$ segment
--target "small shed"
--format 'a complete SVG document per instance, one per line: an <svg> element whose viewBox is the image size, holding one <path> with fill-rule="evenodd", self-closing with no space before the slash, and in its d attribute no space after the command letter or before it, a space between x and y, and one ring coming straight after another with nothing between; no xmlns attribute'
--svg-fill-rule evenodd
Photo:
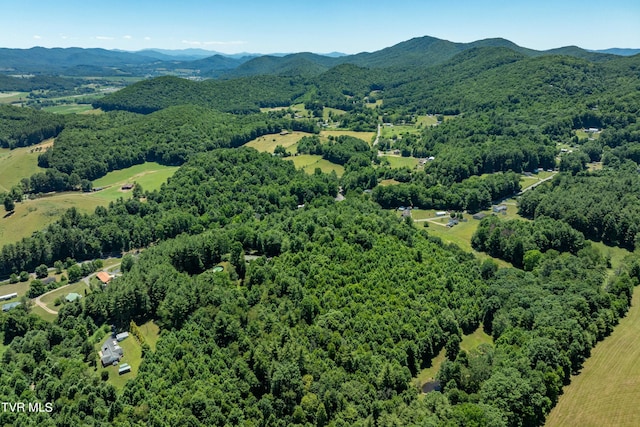
<svg viewBox="0 0 640 427"><path fill-rule="evenodd" d="M68 302L72 302L78 300L83 297L80 294L76 293L69 293L65 298L66 301Z"/></svg>
<svg viewBox="0 0 640 427"><path fill-rule="evenodd" d="M127 332L123 332L116 335L116 340L119 342L123 341L125 339L129 336L129 333Z"/></svg>
<svg viewBox="0 0 640 427"><path fill-rule="evenodd" d="M134 184L128 183L125 184L121 186L121 190L130 190L134 188Z"/></svg>
<svg viewBox="0 0 640 427"><path fill-rule="evenodd" d="M447 212L445 211L439 211L435 213L437 217L442 217L447 215Z"/></svg>
<svg viewBox="0 0 640 427"><path fill-rule="evenodd" d="M15 293L12 293L0 296L0 300L9 300L18 296L18 294L14 292Z"/></svg>
<svg viewBox="0 0 640 427"><path fill-rule="evenodd" d="M505 204L501 204L499 205L495 205L492 207L492 211L495 213L507 212L507 207Z"/></svg>
<svg viewBox="0 0 640 427"><path fill-rule="evenodd" d="M473 215L472 216L473 219L480 220L486 217L486 214L481 212L480 212Z"/></svg>
<svg viewBox="0 0 640 427"><path fill-rule="evenodd" d="M6 312L22 304L19 302L13 302L11 303L3 304L2 307L2 311L5 312Z"/></svg>
<svg viewBox="0 0 640 427"><path fill-rule="evenodd" d="M118 371L119 375L121 375L127 373L131 371L131 366L127 363L125 363L120 365Z"/></svg>

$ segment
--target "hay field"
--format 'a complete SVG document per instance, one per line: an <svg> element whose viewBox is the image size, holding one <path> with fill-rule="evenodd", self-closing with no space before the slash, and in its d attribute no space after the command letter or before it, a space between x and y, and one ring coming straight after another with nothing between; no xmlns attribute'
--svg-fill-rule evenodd
<svg viewBox="0 0 640 427"><path fill-rule="evenodd" d="M580 374L571 378L571 384L564 389L564 394L560 396L558 404L551 412L545 425L549 427L571 426L594 427L612 427L637 426L640 422L640 362L640 341L638 337L640 321L640 290L636 288L633 296L632 305L626 317L622 319L611 335L596 345Z"/></svg>

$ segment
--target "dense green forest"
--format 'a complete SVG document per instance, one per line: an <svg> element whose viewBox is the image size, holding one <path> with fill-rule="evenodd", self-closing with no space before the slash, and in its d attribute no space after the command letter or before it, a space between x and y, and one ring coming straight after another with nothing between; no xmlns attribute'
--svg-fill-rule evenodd
<svg viewBox="0 0 640 427"><path fill-rule="evenodd" d="M574 175L561 175L549 184L540 186L533 191L525 193L519 202L519 213L529 218L537 218L543 216L564 220L575 229L583 232L586 237L609 244L634 249L639 239L640 203L638 196L640 189L640 180L637 163L627 163L617 170L612 169Z"/></svg>
<svg viewBox="0 0 640 427"><path fill-rule="evenodd" d="M67 120L64 116L49 114L26 108L22 108L10 106L0 106L0 147L5 148L13 148L34 145L46 139L57 136L62 130Z"/></svg>
<svg viewBox="0 0 640 427"><path fill-rule="evenodd" d="M429 42L443 54L429 65L415 55L393 62L380 55L362 56L359 64L316 65L290 57L289 65L310 71L293 75L272 63L278 74L196 82L172 77L144 80L95 102L107 113L89 116L57 115L12 107L0 107L0 142L9 149L56 137L55 145L37 160L46 171L24 178L5 200L20 202L24 193L91 189L91 181L109 172L149 161L181 167L158 191L136 188L131 199L119 199L87 215L71 208L45 229L0 249L0 275L18 274L64 261L68 264L142 250L138 257L127 256L122 276L61 308L54 323L30 314L29 301L0 316L2 371L0 382L5 401L53 402L52 413L0 413L0 423L8 425L71 425L436 426L541 426L571 375L579 371L596 342L608 335L629 307L633 289L640 281L640 261L632 255L613 270L589 239L634 250L638 238L640 57L536 55L498 40L468 48L423 40L405 44L402 49ZM483 261L386 210L403 206L473 212L487 209L493 201L519 193L521 173L558 168L558 176L519 196L519 213L528 220L483 219L471 241L473 248L513 264L501 269L492 258ZM140 370L120 390L97 371L94 346L112 325L120 331L152 319L162 332L155 350L143 343ZM413 131L377 140L377 146L351 136L306 136L297 143L296 154L314 154L345 168L342 175L296 170L282 146L272 155L241 146L252 139L286 130L313 133L336 123L343 129L375 131L382 122L410 126ZM443 349L446 357L437 375L442 390L422 395L413 381ZM392 168L376 154L380 148L424 159L422 168ZM462 351L462 337L481 328L493 338L493 344ZM418 116L437 114L438 125L418 125ZM587 171L587 162L601 161L603 170ZM292 104L304 104L305 114L297 114ZM325 121L326 108L340 109ZM260 112L264 107L284 107L278 111Z"/></svg>

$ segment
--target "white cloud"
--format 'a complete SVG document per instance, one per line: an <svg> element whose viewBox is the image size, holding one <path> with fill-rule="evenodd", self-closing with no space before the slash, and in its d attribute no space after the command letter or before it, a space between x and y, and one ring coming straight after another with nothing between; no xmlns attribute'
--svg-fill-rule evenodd
<svg viewBox="0 0 640 427"><path fill-rule="evenodd" d="M95 39L100 40L114 40L114 38L113 37L103 36L96 36Z"/></svg>
<svg viewBox="0 0 640 427"><path fill-rule="evenodd" d="M145 41L150 41L151 39L151 37L147 36L145 37L144 38Z"/></svg>
<svg viewBox="0 0 640 427"><path fill-rule="evenodd" d="M127 35L123 36L123 39L131 40L133 37L130 35Z"/></svg>
<svg viewBox="0 0 640 427"><path fill-rule="evenodd" d="M42 39L42 36L38 35L34 35L33 38L34 39L38 40Z"/></svg>

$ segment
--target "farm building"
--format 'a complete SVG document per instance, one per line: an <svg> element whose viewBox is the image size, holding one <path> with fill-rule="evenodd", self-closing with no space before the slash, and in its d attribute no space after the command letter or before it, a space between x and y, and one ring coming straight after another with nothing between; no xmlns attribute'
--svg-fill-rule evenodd
<svg viewBox="0 0 640 427"><path fill-rule="evenodd" d="M472 216L473 219L480 220L487 216L486 215L485 213L480 212L473 215Z"/></svg>
<svg viewBox="0 0 640 427"><path fill-rule="evenodd" d="M118 371L119 375L125 374L126 373L131 372L131 367L129 364L125 363L120 365Z"/></svg>
<svg viewBox="0 0 640 427"><path fill-rule="evenodd" d="M442 217L447 215L447 212L445 211L439 211L435 213L437 217Z"/></svg>
<svg viewBox="0 0 640 427"><path fill-rule="evenodd" d="M69 293L65 298L66 301L69 302L73 302L83 297L80 294L76 293Z"/></svg>
<svg viewBox="0 0 640 427"><path fill-rule="evenodd" d="M134 188L134 184L128 183L121 186L121 190L130 190Z"/></svg>
<svg viewBox="0 0 640 427"><path fill-rule="evenodd" d="M116 335L116 340L119 342L123 341L125 339L129 336L129 333L127 332L123 332Z"/></svg>
<svg viewBox="0 0 640 427"><path fill-rule="evenodd" d="M492 211L495 213L506 213L507 209L507 206L503 204L499 205L495 205L492 207Z"/></svg>
<svg viewBox="0 0 640 427"><path fill-rule="evenodd" d="M108 284L111 280L112 278L107 272L101 271L97 273L96 276L104 285Z"/></svg>
<svg viewBox="0 0 640 427"><path fill-rule="evenodd" d="M18 294L14 292L14 293L4 295L0 296L0 300L9 300L18 296Z"/></svg>
<svg viewBox="0 0 640 427"><path fill-rule="evenodd" d="M116 340L111 336L109 336L103 345L99 354L100 359L103 366L104 367L117 364L123 356L123 352L122 348L118 345Z"/></svg>
<svg viewBox="0 0 640 427"><path fill-rule="evenodd" d="M12 302L14 303L10 303L4 304L2 306L2 311L5 312L6 312L22 304L19 302Z"/></svg>

